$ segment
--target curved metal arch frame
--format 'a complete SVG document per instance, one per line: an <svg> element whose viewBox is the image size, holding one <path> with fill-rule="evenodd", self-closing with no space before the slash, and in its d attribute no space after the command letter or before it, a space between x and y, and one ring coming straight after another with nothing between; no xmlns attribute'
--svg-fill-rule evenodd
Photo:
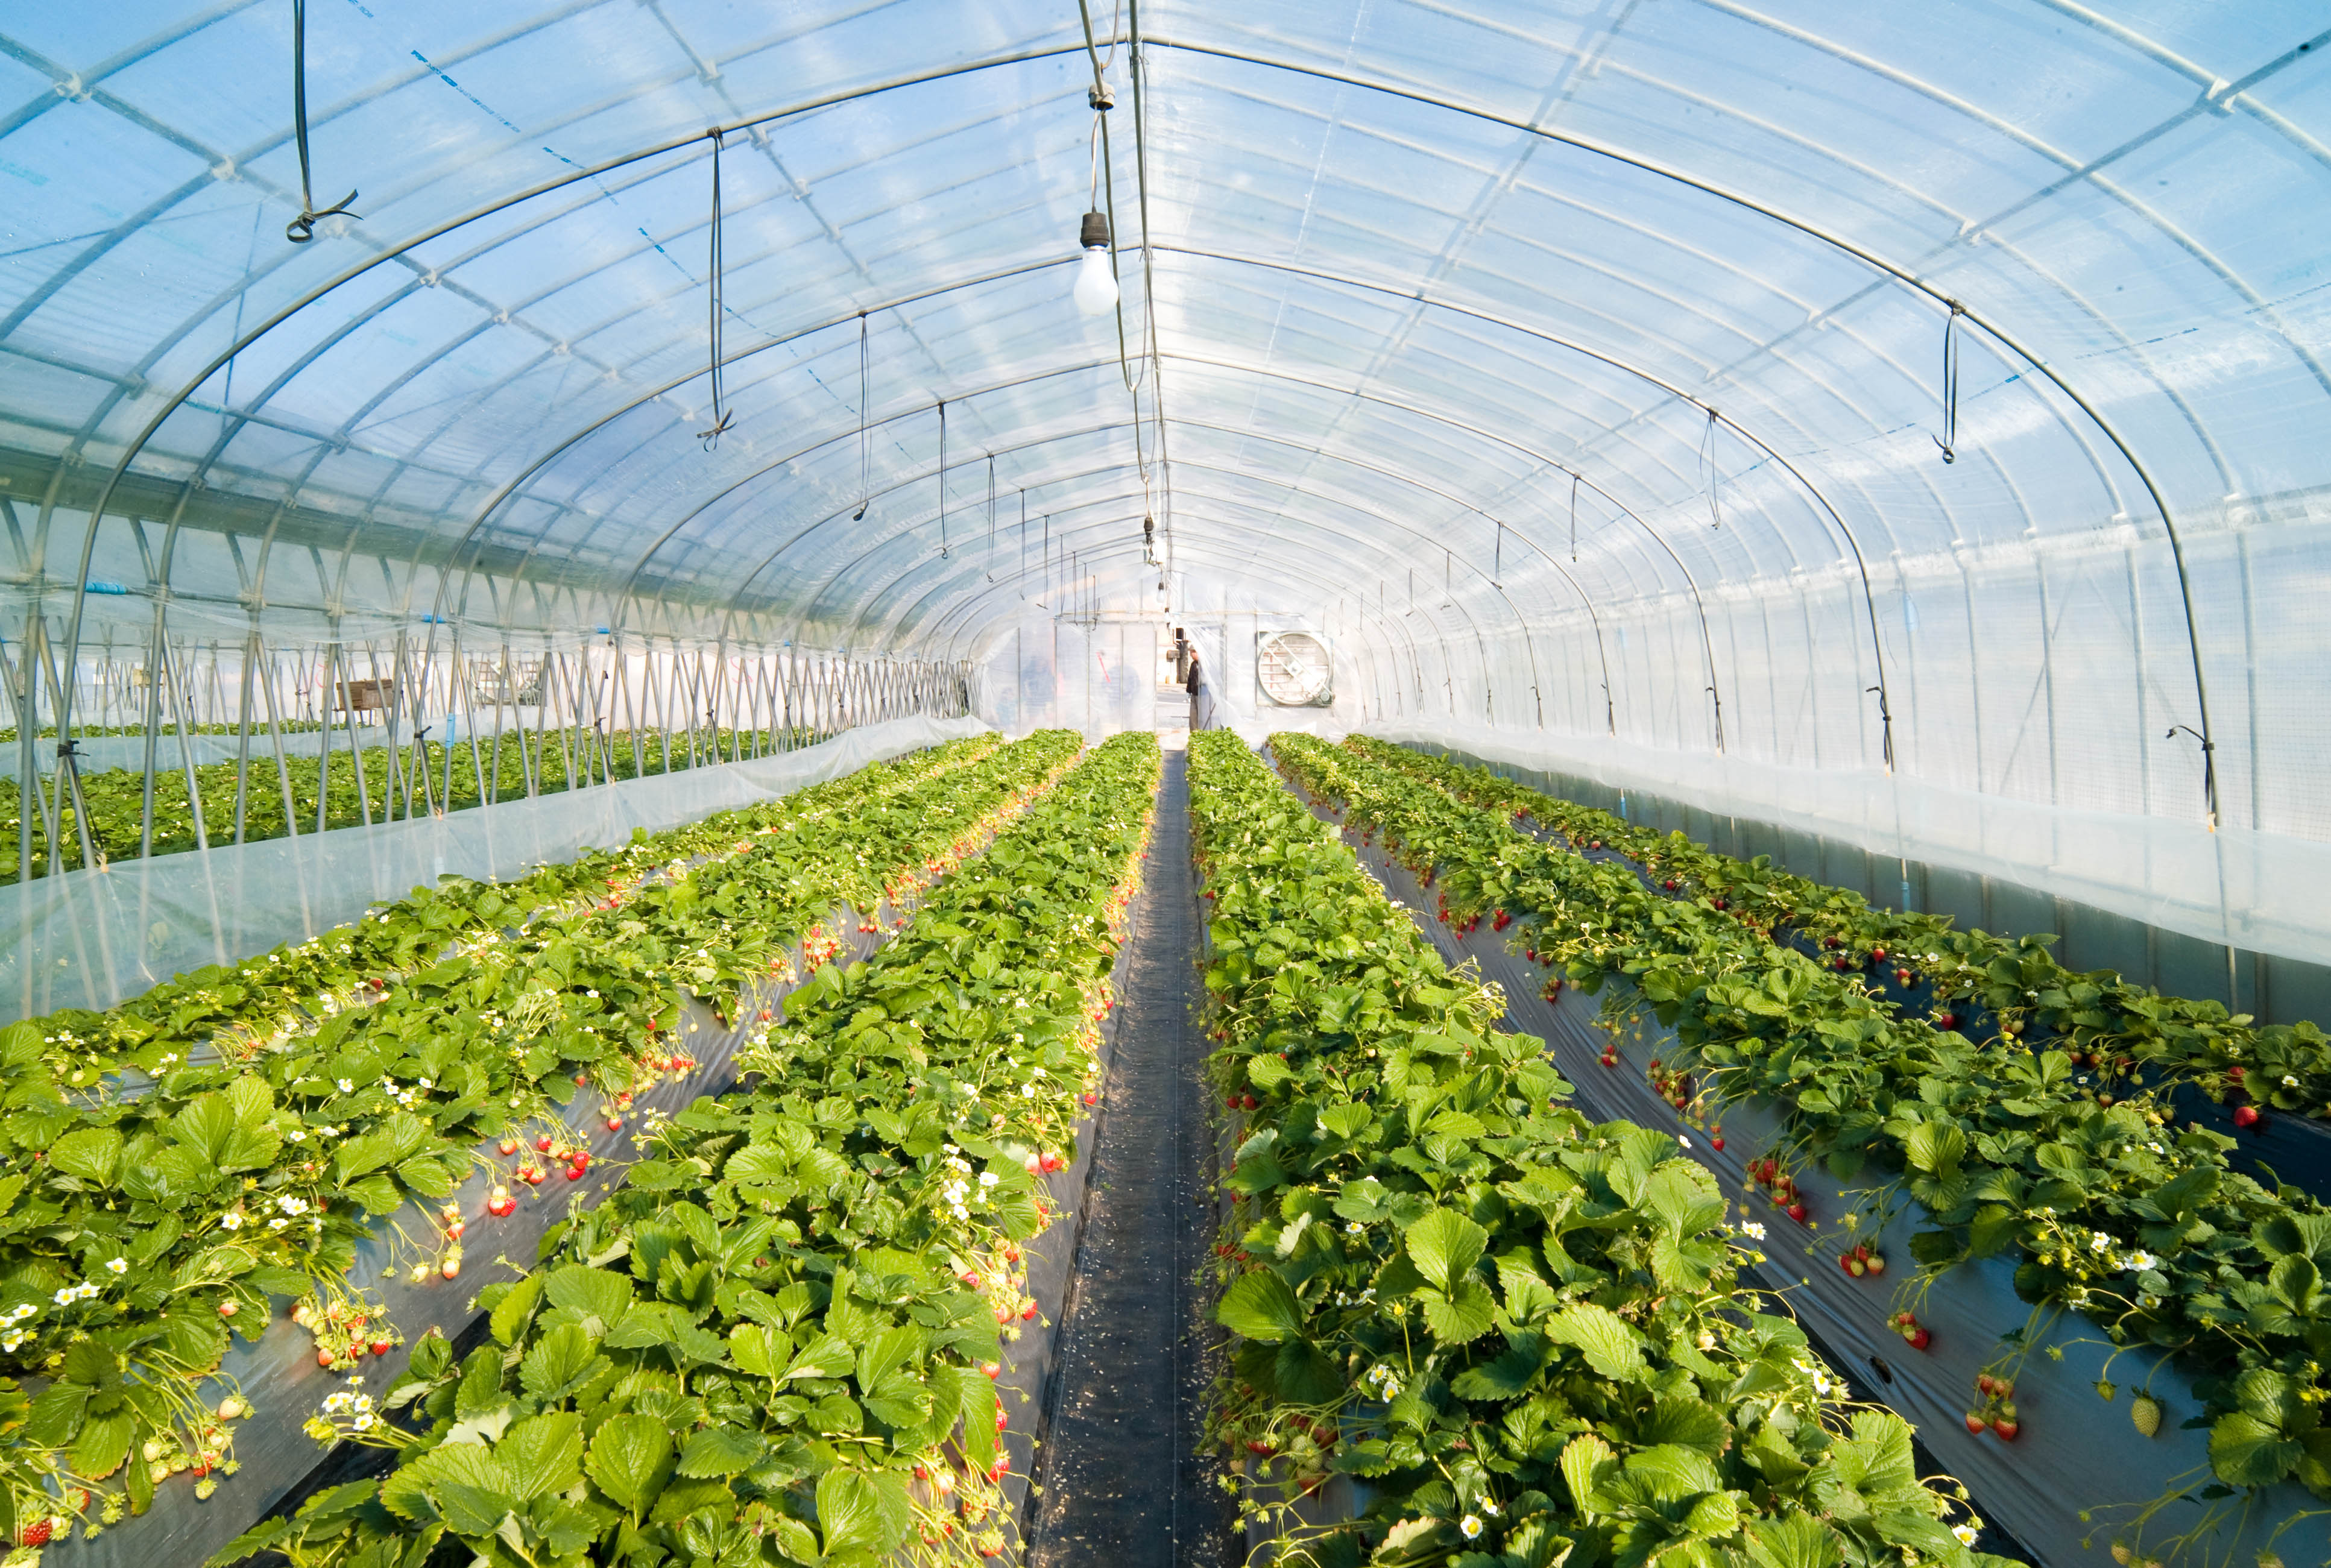
<svg viewBox="0 0 2331 1568"><path fill-rule="evenodd" d="M85 532L65 646L69 658L77 656L86 605L88 575L98 530L122 477L169 416L213 375L254 343L305 309L376 267L398 259L434 239L532 199L643 160L691 147L706 139L704 131L677 138L557 176L435 225L338 273L241 335L184 385L150 418L117 461L91 509ZM740 132L888 91L1079 52L1083 46L1080 43L990 57L822 96L718 128L725 133ZM59 725L70 726L71 693L65 693Z"/></svg>
<svg viewBox="0 0 2331 1568"><path fill-rule="evenodd" d="M1602 661L1605 675L1604 688L1606 696L1606 727L1615 733L1615 714L1608 710L1612 689L1610 681L1607 651L1603 645L1599 615L1594 608L1591 595L1587 594L1575 578L1530 538L1526 530L1509 523L1506 526L1539 555L1552 564L1580 594L1583 601L1586 603L1590 618L1594 623L1597 641L1598 656ZM745 588L785 551L840 515L836 511L794 532L774 551L756 565L740 582L737 597L740 597ZM737 489L770 473L789 466L799 459L800 451L775 461L752 474L745 476L718 494L700 503L691 517ZM1013 382L1000 384L994 388L981 389L977 392L962 394L966 397L979 395L985 391L998 390L1013 385L1025 385L1033 380L1043 379L1055 375L1070 374L1099 368L1103 362L1091 362L1084 366L1066 367L1062 370L1042 373L1034 376L1022 378ZM997 449L998 451L1023 450L1026 447L1049 443L1090 433L1098 430L1123 428L1122 424L1113 423L1106 426L1081 426L1045 438L1041 442L1023 443L1016 447ZM1479 504L1463 500L1445 491L1441 491L1418 480L1408 480L1387 470L1380 469L1376 470L1441 495L1479 514L1486 516ZM936 469L918 470L879 493L887 494L928 481ZM681 523L671 529L634 564L631 580L635 582L638 572L644 567L646 561L661 544L675 535L687 519L682 519ZM1493 586L1498 586L1501 596L1506 598L1509 609L1515 615L1518 622L1523 624L1526 641L1528 636L1526 621L1521 617L1518 609L1512 605L1510 596L1504 594L1503 588L1493 583ZM899 414L891 417L903 418L926 411L930 405L924 405L918 408L903 411ZM1326 455L1336 461L1350 463L1357 461L1329 451ZM1534 643L1530 643L1529 649L1534 672L1534 689L1536 685L1535 670L1536 662ZM1198 427L1221 429L1224 427L1204 426L1202 422L1180 421ZM1273 441L1274 444L1295 444L1274 438L1262 438ZM733 613L736 601L733 596L728 609ZM1685 573L1687 584L1690 581L1688 568ZM813 447L802 449L803 452L816 449ZM1231 432L1251 435L1257 432ZM821 446L831 442L822 442L815 444ZM829 440L847 439L846 435ZM1475 570L1471 565L1469 561L1469 569ZM1613 499L1613 506L1620 505ZM1562 471L1575 471L1564 468ZM628 585L624 594L629 594ZM1054 482L1049 480L1041 482Z"/></svg>
<svg viewBox="0 0 2331 1568"><path fill-rule="evenodd" d="M1364 291L1380 293L1442 310L1508 330L1579 355L1640 379L1679 401L1698 409L1780 468L1811 498L1845 541L1853 558L1861 588L1880 696L1883 761L1889 774L1895 766L1886 665L1867 560L1855 534L1823 492L1799 468L1763 439L1701 399L1647 370L1556 336L1463 306L1321 270L1187 247L1160 247L1173 252L1280 271ZM1575 471L1559 464L1552 464L1560 471Z"/></svg>
<svg viewBox="0 0 2331 1568"><path fill-rule="evenodd" d="M1575 468L1518 442L1443 413L1368 393L1312 381L1281 371L1265 371L1228 362L1166 352L1162 358L1240 373L1262 375L1360 401L1377 403L1410 414L1450 425L1490 444L1508 447L1546 468L1579 477ZM1648 533L1675 564L1691 595L1702 634L1703 651L1712 690L1719 684L1705 605L1697 580L1680 556L1651 523L1596 486L1596 493Z"/></svg>
<svg viewBox="0 0 2331 1568"><path fill-rule="evenodd" d="M1376 618L1379 624L1395 635L1385 642L1386 654L1393 661L1394 685L1397 690L1401 683L1397 667L1398 643L1404 641L1410 644L1412 663L1417 661L1413 634L1393 618ZM1023 575L1015 569L1011 581L1001 581L962 602L966 606L976 608L991 596L1008 591L1016 592L1015 582ZM1290 574L1291 579L1323 594L1333 587L1333 583L1315 573L1299 568ZM1194 554L1203 556L1213 552L1211 546L1194 546ZM1132 546L1124 546L1105 554L1132 554ZM978 657L977 643L962 656L970 660ZM1373 669L1375 651L1372 648L1364 650ZM951 658L954 644L952 637L949 642ZM1138 491L1128 491L1127 497L1138 495Z"/></svg>
<svg viewBox="0 0 2331 1568"><path fill-rule="evenodd" d="M1326 271L1280 265L1231 253L1168 246L1160 251L1279 270L1329 284L1385 293L1416 303L1432 305L1565 348L1637 378L1703 410L1707 405L1669 383L1622 360L1597 353L1569 341L1487 313ZM495 510L507 502L522 485L559 455L617 419L663 396L706 373L699 371L671 379L605 414L545 452L498 490L452 546L456 556ZM1068 261L1055 259L993 271L842 315L737 352L722 360L724 368L766 350L788 345L861 316L890 310L959 290L1028 275ZM1851 544L1851 534L1824 496L1792 466L1787 470L1814 499ZM1723 423L1751 445L1781 462L1772 446L1733 419ZM1637 522L1642 519L1603 486L1587 480L1598 496ZM1540 458L1541 464L1584 480L1578 466ZM885 418L884 423L931 406L923 404ZM446 608L441 599L434 611L442 614ZM1690 573L1677 560L1688 581ZM1867 587L1866 567L1862 574Z"/></svg>
<svg viewBox="0 0 2331 1568"><path fill-rule="evenodd" d="M816 613L819 603L827 592L858 565L880 552L902 542L909 541L924 522L918 520L869 545L855 556L833 567L805 605L793 613L796 625L807 621ZM1043 483L1067 483L1100 474L1121 472L1137 465L1127 461L1119 461L1049 478ZM1355 546L1365 546L1368 542L1321 522L1308 518L1296 518L1297 525L1316 528ZM1113 505L1120 498L1112 497L1075 503L1069 510L1089 509L1094 506ZM1210 465L1192 465L1207 470L1252 480L1259 476ZM853 617L849 635L854 639L863 624L869 609L861 609ZM1210 500L1230 506L1248 506L1251 504L1233 498L1206 497ZM751 574L756 577L780 556L785 546L782 546ZM902 482L901 488L928 480L927 472ZM1291 490L1297 488L1286 481L1264 480L1279 488ZM1380 516L1363 508L1340 503L1366 516ZM1070 439L1084 432L1070 432L1052 440ZM751 581L749 577L739 584L739 596ZM1062 509L1055 508L1051 515L1056 519L1061 517ZM796 535L795 539L804 537L818 524ZM902 576L891 579L891 585L903 580ZM1436 634L1442 636L1445 655L1446 650L1445 634L1439 634L1436 627ZM1403 527L1383 518L1397 529ZM856 645L846 638L844 646ZM1100 527L1111 525L1096 524L1089 526Z"/></svg>
<svg viewBox="0 0 2331 1568"><path fill-rule="evenodd" d="M1312 76L1320 80L1394 96L1451 112L1460 113L1614 160L1659 177L1672 180L1758 214L1853 256L1915 290L1946 304L1948 298L1905 270L1844 240L1717 186L1602 146L1408 90L1350 75L1184 41L1150 36L1145 43ZM1967 312L1969 323L1995 339L2050 381L2098 426L2138 475L2161 516L2172 546L2195 679L2211 827L2214 828L2217 812L2206 687L2192 604L2190 581L2174 518L2149 471L2099 413L2050 369L1985 318ZM82 555L81 584L75 588L67 652L76 651L85 608L87 562L106 508L121 476L165 417L218 367L215 364L157 416L117 465L90 516ZM1074 52L1072 47L1025 52L1002 60L964 63L947 70L838 95L831 101L841 101L899 86ZM814 102L742 121L739 127L767 123L823 106ZM586 171L536 188L534 195L588 176ZM652 154L652 150L610 162L613 168ZM256 330L263 334L283 318L280 317ZM383 255L366 264L359 271L389 258ZM390 254L402 254L417 239Z"/></svg>
<svg viewBox="0 0 2331 1568"><path fill-rule="evenodd" d="M1576 478L1615 511L1643 528L1646 533L1660 545L1693 592L1697 601L1698 588L1689 570L1653 527L1610 491L1586 476L1575 466L1522 446L1505 438L1496 437L1475 427L1430 411L1364 394L1349 393L1324 383L1309 381L1281 372L1272 371L1255 366L1240 366L1225 361L1194 361L1193 362L1280 379L1346 396L1378 402L1423 418L1449 424L1479 439L1504 445L1522 453L1538 465ZM699 503L689 515L692 518L735 491L771 472L797 461L803 457L839 441L852 439L855 434L854 429L797 448L784 457L773 461L760 469L740 478ZM1082 373L1104 367L1107 361L1095 360L1044 371L957 394L947 401L959 403L1003 390L1060 375ZM558 448L538 461L536 471L557 455L621 415L652 400L675 385L681 385L704 372L694 372L689 376L680 378L653 393L644 394L622 410L613 412L571 437ZM887 415L881 423L888 423L926 413L936 404L922 403ZM796 339L788 338L739 351L730 361L777 347ZM509 482L490 506L499 506L524 480L524 475ZM635 564L631 575L633 579L662 541L659 539ZM461 537L465 544L483 522L485 515L481 513ZM442 595L434 612L441 614L446 613ZM982 280L966 280L970 282L991 280L995 277L1018 274L992 274ZM662 537L667 540L678 532L678 524ZM804 329L804 335L811 330L822 330L834 324L826 323L816 328ZM1701 613L1704 641L1707 633L1704 608ZM466 602L466 581L462 599L457 601L457 614L459 604ZM1479 504L1468 502L1476 511L1481 509ZM1708 650L1712 677L1712 645ZM1521 531L1516 525L1508 524L1518 535ZM756 576L761 567L747 576ZM830 515L820 523L832 520ZM928 477L926 472L919 477Z"/></svg>
<svg viewBox="0 0 2331 1568"><path fill-rule="evenodd" d="M2203 757L2207 828L2215 832L2219 812L2206 684L2184 547L2171 508L2147 468L2108 421L2053 368L1998 326L1903 267L1839 236L1724 188L1586 139L1359 76L1248 53L1151 35L1144 43L1307 76L1338 85L1389 96L1492 124L1616 162L1657 178L1672 181L1781 224L1846 254L1938 304L1956 309L1965 319L2048 381L2098 428L2138 477L2161 518L2172 550L2192 662ZM2325 377L2321 366L2314 366L2318 381Z"/></svg>
<svg viewBox="0 0 2331 1568"><path fill-rule="evenodd" d="M1042 602L1029 601L1016 585L1033 574L1033 569L1014 568L996 582L983 586L978 592L962 596L942 612L937 626L944 626L949 617L975 608L993 595L1010 589L1025 603ZM1371 619L1393 635L1386 641L1387 652L1395 659L1394 670L1397 679L1396 654L1401 644L1406 644L1413 668L1416 670L1421 683L1422 660L1414 632L1398 618L1377 614L1363 606L1362 618ZM1325 593L1336 586L1331 580L1299 566L1289 567L1289 575ZM1120 493L1080 503L1072 510L1111 505L1138 498L1142 492L1129 488ZM1441 642L1443 662L1450 660L1446 635L1434 626L1434 638ZM946 657L953 660L959 632L948 633ZM1212 553L1213 546L1200 540L1192 544L1193 552L1202 555ZM936 584L917 603L918 608L941 589ZM1108 522L1085 525L1093 527L1114 527L1118 519L1111 518ZM1122 471L1134 466L1128 463L1117 464L1115 471ZM1201 499L1211 502L1222 499L1200 492ZM1245 502L1225 501L1226 506L1246 506ZM1056 521L1063 515L1057 510L1051 515ZM937 625L928 641L936 641ZM904 579L893 578L892 584Z"/></svg>
<svg viewBox="0 0 2331 1568"><path fill-rule="evenodd" d="M911 537L921 525L915 523L870 546L857 556L833 570L803 613L804 618L815 611L817 603L830 586L836 584L853 568L880 552ZM1318 492L1305 492L1293 481L1185 458L1179 461L1196 471L1222 474L1251 482L1259 482L1290 492L1321 494ZM1340 508L1376 520L1391 530L1422 540L1430 540L1423 532L1376 510L1348 500L1322 495L1322 499ZM1365 546L1368 542L1359 535L1347 533L1318 519L1294 516L1282 511L1274 515L1298 527L1316 529L1356 546ZM855 639L865 628L865 623L883 597L904 578L903 575L876 591L864 606L852 617L850 645L855 646ZM1243 506L1251 504L1235 499L1207 495L1204 492L1194 492L1207 500L1222 504ZM1487 581L1490 580L1469 561L1469 572ZM1471 623L1470 612L1459 603L1459 609ZM1489 679L1484 652L1484 676ZM896 629L899 624L893 621L888 629ZM1072 475L1065 478L1071 479L1083 476Z"/></svg>

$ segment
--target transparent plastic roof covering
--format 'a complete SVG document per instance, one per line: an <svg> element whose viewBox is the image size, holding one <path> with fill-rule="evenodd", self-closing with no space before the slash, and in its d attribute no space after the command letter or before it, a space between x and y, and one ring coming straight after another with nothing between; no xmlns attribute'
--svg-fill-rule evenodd
<svg viewBox="0 0 2331 1568"><path fill-rule="evenodd" d="M0 473L17 572L43 613L143 613L162 584L190 613L350 612L965 654L1075 576L1099 603L1156 609L1139 524L1156 517L1169 601L1301 610L1412 665L1439 660L1448 704L1471 717L1824 765L1898 764L1929 782L2099 809L2201 817L2205 734L2227 822L2331 839L2319 789L2331 698L2316 624L2331 521L2331 36L2319 6L1994 0L1878 6L1674 0L1591 4L1159 4L1094 14L1051 4L312 3L305 39L313 207L358 194L299 245L291 0L14 6L0 13ZM1066 296L1096 178L1116 219L1122 310L1081 317ZM719 128L725 434L707 447L712 129ZM394 603L365 603L345 565L378 556ZM1089 89L1115 95L1099 175ZM130 589L92 613L87 580Z"/></svg>

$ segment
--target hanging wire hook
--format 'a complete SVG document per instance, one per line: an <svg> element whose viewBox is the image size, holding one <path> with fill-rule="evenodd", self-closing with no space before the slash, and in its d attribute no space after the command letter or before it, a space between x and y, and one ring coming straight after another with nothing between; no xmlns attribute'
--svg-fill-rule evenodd
<svg viewBox="0 0 2331 1568"><path fill-rule="evenodd" d="M1718 463L1715 446L1719 415L1714 408L1708 406L1700 452L1701 465L1712 528L1720 528L1722 520L1720 504Z"/></svg>
<svg viewBox="0 0 2331 1568"><path fill-rule="evenodd" d="M718 438L732 427L734 411L723 409L722 354L722 284L723 268L720 157L724 134L718 127L707 132L712 145L711 204L709 234L709 375L714 423L697 434L708 453L717 449Z"/></svg>
<svg viewBox="0 0 2331 1568"><path fill-rule="evenodd" d="M1943 433L1936 442L1946 465L1955 462L1956 426L1959 377L1959 331L1957 322L1965 312L1959 302L1951 299L1944 334L1942 387L1942 413Z"/></svg>
<svg viewBox="0 0 2331 1568"><path fill-rule="evenodd" d="M359 193L354 189L330 207L317 211L312 196L308 119L305 99L305 0L292 0L294 35L294 83L295 136L300 171L302 210L286 227L286 239L294 244L310 242L317 222L332 215L360 217L348 207Z"/></svg>
<svg viewBox="0 0 2331 1568"><path fill-rule="evenodd" d="M937 475L938 492L938 518L942 539L941 559L949 558L947 533L947 427L946 401L940 400L937 404L939 443L939 459Z"/></svg>
<svg viewBox="0 0 2331 1568"><path fill-rule="evenodd" d="M867 314L861 310L859 314L861 328L859 345L860 398L858 442L861 462L861 504L852 515L852 521L863 521L871 504L871 446L869 437L868 413L871 369Z"/></svg>
<svg viewBox="0 0 2331 1568"><path fill-rule="evenodd" d="M1570 501L1570 557L1574 565L1577 560L1577 506L1580 475L1574 470Z"/></svg>

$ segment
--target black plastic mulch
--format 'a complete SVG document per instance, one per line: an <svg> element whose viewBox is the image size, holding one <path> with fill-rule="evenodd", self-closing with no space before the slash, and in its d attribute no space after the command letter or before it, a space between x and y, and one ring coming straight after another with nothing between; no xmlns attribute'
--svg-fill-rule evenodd
<svg viewBox="0 0 2331 1568"><path fill-rule="evenodd" d="M1205 1200L1215 1161L1201 1069L1206 1053L1199 1020L1198 928L1188 832L1185 752L1169 751L1135 942L1118 972L1119 1026L1100 1119L1037 1467L1026 1562L1033 1568L1103 1563L1111 1568L1207 1568L1242 1562L1233 1509L1217 1483L1221 1463L1203 1444L1204 1403L1223 1345L1206 1298L1192 1278L1213 1238L1213 1209Z"/></svg>

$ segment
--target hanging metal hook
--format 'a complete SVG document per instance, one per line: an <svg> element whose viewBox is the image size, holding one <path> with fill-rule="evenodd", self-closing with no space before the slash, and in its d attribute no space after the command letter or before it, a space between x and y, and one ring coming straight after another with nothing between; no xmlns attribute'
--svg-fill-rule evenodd
<svg viewBox="0 0 2331 1568"><path fill-rule="evenodd" d="M1944 339L1942 385L1942 435L1935 440L1946 464L1955 464L1959 374L1959 330L1956 324L1965 312L1958 301L1950 300Z"/></svg>
<svg viewBox="0 0 2331 1568"><path fill-rule="evenodd" d="M1710 515L1712 528L1720 528L1722 520L1720 508L1719 479L1715 444L1719 415L1713 407L1708 407L1700 454L1702 469L1707 489L1706 498Z"/></svg>
<svg viewBox="0 0 2331 1568"><path fill-rule="evenodd" d="M332 215L361 216L351 211L349 205L359 195L355 188L331 206L318 211L314 205L311 185L308 119L305 100L304 60L305 0L292 0L294 32L294 84L295 137L300 171L302 210L286 227L286 239L294 244L310 242L317 222Z"/></svg>
<svg viewBox="0 0 2331 1568"><path fill-rule="evenodd" d="M709 233L709 277L708 280L709 375L714 423L696 434L707 452L716 450L718 438L733 426L733 410L723 409L722 362L723 268L720 156L723 143L723 131L718 126L707 132L712 145L711 208Z"/></svg>

